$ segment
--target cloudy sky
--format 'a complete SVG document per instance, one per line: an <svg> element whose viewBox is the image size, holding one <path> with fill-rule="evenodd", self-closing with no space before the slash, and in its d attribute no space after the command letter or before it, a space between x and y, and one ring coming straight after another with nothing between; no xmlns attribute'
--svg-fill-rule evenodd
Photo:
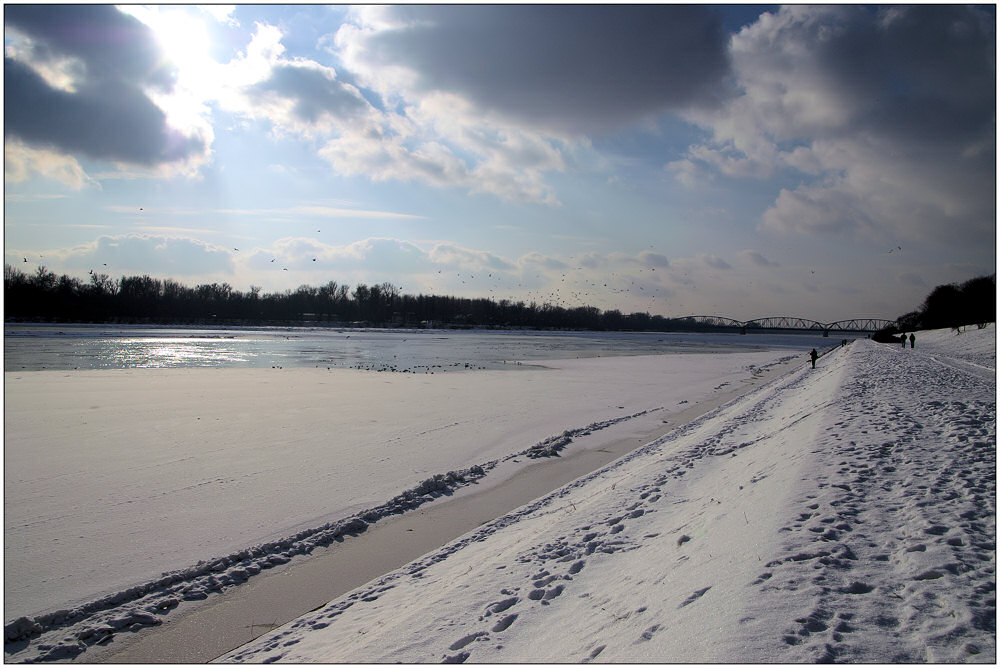
<svg viewBox="0 0 1000 668"><path fill-rule="evenodd" d="M827 321L856 317L895 317L916 308L933 286L995 272L996 116L995 11L992 6L509 5L375 6L32 6L4 6L5 262L32 273L40 266L86 279L89 271L169 277L188 285L217 282L269 292L328 283L393 283L408 293L482 296L668 315L713 314L742 319L783 314Z"/></svg>

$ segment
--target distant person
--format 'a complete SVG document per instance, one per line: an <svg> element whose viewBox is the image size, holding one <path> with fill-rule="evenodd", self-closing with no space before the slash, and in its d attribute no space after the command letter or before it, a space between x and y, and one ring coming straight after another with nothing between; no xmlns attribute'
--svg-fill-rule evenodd
<svg viewBox="0 0 1000 668"><path fill-rule="evenodd" d="M812 364L812 368L815 368L816 360L817 360L819 355L818 354L815 348L811 350L810 355L811 360Z"/></svg>
<svg viewBox="0 0 1000 668"><path fill-rule="evenodd" d="M915 340L915 336L912 332L909 336L909 340L911 349L914 348ZM905 347L905 342L904 345Z"/></svg>
<svg viewBox="0 0 1000 668"><path fill-rule="evenodd" d="M906 345L906 335L904 332L901 337L901 343L903 348L905 349Z"/></svg>

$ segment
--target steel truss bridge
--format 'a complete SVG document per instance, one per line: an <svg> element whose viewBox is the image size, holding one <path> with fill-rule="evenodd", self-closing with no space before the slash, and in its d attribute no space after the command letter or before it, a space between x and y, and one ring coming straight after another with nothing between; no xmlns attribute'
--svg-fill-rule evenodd
<svg viewBox="0 0 1000 668"><path fill-rule="evenodd" d="M719 316L694 315L676 319L685 323L689 323L694 327L729 329L738 329L742 335L755 330L785 330L822 332L825 337L831 332L845 332L874 333L891 325L895 325L895 321L873 318L859 318L826 323L796 317L780 316L765 317L746 321L741 321Z"/></svg>

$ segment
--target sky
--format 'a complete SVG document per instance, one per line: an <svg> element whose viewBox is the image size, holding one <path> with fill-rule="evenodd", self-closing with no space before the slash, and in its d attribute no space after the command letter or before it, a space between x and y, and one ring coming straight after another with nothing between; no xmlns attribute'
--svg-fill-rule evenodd
<svg viewBox="0 0 1000 668"><path fill-rule="evenodd" d="M428 5L152 5L4 5L4 262L32 274L40 267L88 280L91 270L115 278L145 274L186 284L225 283L240 291L284 292L303 285L392 283L405 293L469 296L665 315L718 315L744 320L781 314L827 322L860 317L894 318L918 307L933 287L996 272L996 16L992 5Z"/></svg>

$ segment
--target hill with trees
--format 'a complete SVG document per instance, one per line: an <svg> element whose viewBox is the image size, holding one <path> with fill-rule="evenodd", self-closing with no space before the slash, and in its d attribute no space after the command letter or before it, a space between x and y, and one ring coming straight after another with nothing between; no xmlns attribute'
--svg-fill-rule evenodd
<svg viewBox="0 0 1000 668"><path fill-rule="evenodd" d="M900 316L897 320L897 331L910 331L926 329L955 328L968 325L983 325L996 320L996 288L994 275L977 277L960 284L946 284L935 287L927 297L919 309Z"/></svg>

